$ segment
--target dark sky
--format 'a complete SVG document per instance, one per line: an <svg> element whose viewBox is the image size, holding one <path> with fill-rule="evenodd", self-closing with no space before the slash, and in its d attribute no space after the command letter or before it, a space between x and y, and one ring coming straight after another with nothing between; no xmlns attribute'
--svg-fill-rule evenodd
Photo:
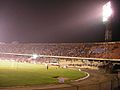
<svg viewBox="0 0 120 90"><path fill-rule="evenodd" d="M104 34L105 26L102 22L102 7L105 3L108 0L0 0L0 42L11 42L15 41L22 42L91 42L96 41L96 42L100 41L104 41ZM114 26L114 27L116 31L113 32L113 41L118 40L120 40L120 34L117 27L115 23ZM114 24L116 21L114 19Z"/></svg>

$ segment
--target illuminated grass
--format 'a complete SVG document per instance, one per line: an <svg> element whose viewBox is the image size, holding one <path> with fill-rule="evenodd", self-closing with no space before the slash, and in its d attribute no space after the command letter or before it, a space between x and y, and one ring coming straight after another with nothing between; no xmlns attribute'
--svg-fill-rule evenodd
<svg viewBox="0 0 120 90"><path fill-rule="evenodd" d="M38 64L21 63L19 63L12 61L13 62L5 61L0 61L0 87L9 86L17 86L34 85L38 85L47 84L58 83L58 80L55 78L52 77L58 76L66 78L68 78L68 80L77 79L81 77L83 77L87 74L74 70L68 69L64 69L56 67L49 67L48 71L46 68L46 66Z"/></svg>

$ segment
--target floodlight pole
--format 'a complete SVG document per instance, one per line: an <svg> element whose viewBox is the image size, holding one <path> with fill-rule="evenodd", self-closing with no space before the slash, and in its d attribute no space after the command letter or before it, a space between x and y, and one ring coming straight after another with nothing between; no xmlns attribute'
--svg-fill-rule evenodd
<svg viewBox="0 0 120 90"><path fill-rule="evenodd" d="M106 29L105 30L105 41L107 42L112 41L112 35L111 22L111 17L109 17L109 19L105 24Z"/></svg>
<svg viewBox="0 0 120 90"><path fill-rule="evenodd" d="M105 46L106 58L109 58L108 52L109 50L108 46L109 48L108 44L109 46L108 42L112 41L112 35L111 22L112 17L110 16L108 20L105 24L105 44L106 42ZM109 63L109 62L108 61L108 63Z"/></svg>

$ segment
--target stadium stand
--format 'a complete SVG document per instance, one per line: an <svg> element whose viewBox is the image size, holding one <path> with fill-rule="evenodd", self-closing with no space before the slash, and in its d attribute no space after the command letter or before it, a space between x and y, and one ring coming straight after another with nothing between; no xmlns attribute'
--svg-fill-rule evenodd
<svg viewBox="0 0 120 90"><path fill-rule="evenodd" d="M28 54L32 54L34 53L42 55L48 55L59 56L63 56L80 57L86 57L90 58L88 57L95 58L107 58L120 59L120 42L110 42L108 43L57 43L59 44L55 43L41 43L43 44L39 43L16 43L18 44L10 43L0 43L0 52L5 53L13 53Z"/></svg>

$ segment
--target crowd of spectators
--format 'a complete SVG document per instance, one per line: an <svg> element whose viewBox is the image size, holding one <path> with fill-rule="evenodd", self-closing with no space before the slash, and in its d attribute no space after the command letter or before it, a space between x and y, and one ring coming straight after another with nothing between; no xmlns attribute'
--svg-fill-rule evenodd
<svg viewBox="0 0 120 90"><path fill-rule="evenodd" d="M27 54L31 54L35 53L41 55L48 55L59 56L63 56L80 57L86 57L90 58L88 57L95 58L118 58L119 60L120 56L120 42L111 42L107 43L0 43L0 53L12 53Z"/></svg>

